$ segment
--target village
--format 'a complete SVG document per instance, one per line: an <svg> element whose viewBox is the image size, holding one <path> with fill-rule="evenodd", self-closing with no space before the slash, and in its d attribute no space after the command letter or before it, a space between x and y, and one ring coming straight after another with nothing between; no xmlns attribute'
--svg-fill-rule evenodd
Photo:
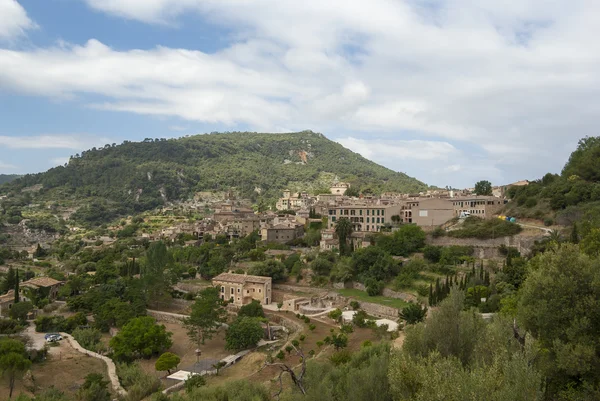
<svg viewBox="0 0 600 401"><path fill-rule="evenodd" d="M422 319L446 295L453 284L487 286L508 254L526 253L547 234L544 228L526 230L527 234L494 237L484 241L474 238L444 238L444 233L463 230L470 221L487 221L516 226L497 217L508 201L504 193L512 186L528 185L526 181L494 188L491 196L476 195L472 190L433 190L417 194L352 195L349 184L335 181L328 194L293 193L285 190L273 209L259 210L247 200L237 199L232 191L218 195L216 200L201 202L202 193L194 201L168 205L153 213L128 218L125 222L108 228L104 235L83 235L86 229L71 225L67 237L82 238L81 251L97 260L114 248L140 257L142 265L152 263L139 252L165 243L175 261L182 261L178 254L209 256L198 266L188 262L170 283L136 315L150 317L172 337L163 348L178 362L165 375L154 369L159 353L138 362L139 375L155 382L155 387L166 394L182 390L193 376L207 376L209 383L250 376L268 382L277 375L276 361L292 366L310 358L332 357L345 348L352 350L385 339L400 347L404 339L403 328L412 312ZM98 311L103 306L73 307L73 298L83 298L110 282L104 269L94 262L77 263L73 272L44 252L52 243L14 249L16 258L2 267L7 274L17 272L27 277L0 297L0 317L14 317L25 326L31 349L40 355L47 367L65 364L56 355L93 362L111 383L111 394L123 397L136 386L124 384L118 358L114 358L114 340L127 326L111 317L106 324L97 320L118 312L118 301L108 310ZM196 307L213 288L212 305L224 304L226 315L205 342L192 342L189 323ZM228 335L249 309L261 334L237 347L229 345ZM144 271L134 257L125 258L120 269L126 280L144 281ZM498 300L486 289L471 302L480 308L484 317L496 312ZM23 390L43 387L45 368L30 370L17 388ZM64 369L64 382L81 381L81 370ZM417 245L396 244L382 245L386 237L392 242L403 236ZM220 252L232 253L218 269L213 266ZM212 211L199 219L185 218L196 210ZM137 228L124 238L121 233L135 223ZM430 256L433 251L450 256ZM237 248L247 242L242 252Z"/></svg>

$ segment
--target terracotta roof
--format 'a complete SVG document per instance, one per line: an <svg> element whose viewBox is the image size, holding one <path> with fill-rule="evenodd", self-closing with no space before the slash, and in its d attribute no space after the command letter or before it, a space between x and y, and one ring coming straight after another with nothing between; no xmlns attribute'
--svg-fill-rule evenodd
<svg viewBox="0 0 600 401"><path fill-rule="evenodd" d="M4 302L14 300L14 290L10 290L5 294L0 296L0 302Z"/></svg>
<svg viewBox="0 0 600 401"><path fill-rule="evenodd" d="M271 282L272 279L270 277L247 275L243 274L227 273L222 273L217 276L213 278L213 281L223 281L244 284L247 282L260 283L266 283Z"/></svg>
<svg viewBox="0 0 600 401"><path fill-rule="evenodd" d="M38 277L29 280L22 283L22 285L30 285L40 287L50 287L62 283L62 281L60 281L53 279L49 277Z"/></svg>

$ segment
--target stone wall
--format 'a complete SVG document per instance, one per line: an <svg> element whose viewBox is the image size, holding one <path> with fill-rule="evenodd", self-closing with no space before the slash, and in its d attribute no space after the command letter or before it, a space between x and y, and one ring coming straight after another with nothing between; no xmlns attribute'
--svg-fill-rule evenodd
<svg viewBox="0 0 600 401"><path fill-rule="evenodd" d="M526 255L530 253L535 241L544 238L544 235L534 236L524 236L517 235L510 237L506 237L484 240L473 238L455 238L446 236L435 238L427 236L427 244L439 246L472 246L474 249L474 257L482 259L486 259L502 257L498 252L498 248L502 245L516 248L521 254Z"/></svg>
<svg viewBox="0 0 600 401"><path fill-rule="evenodd" d="M392 320L398 320L398 309L388 306L382 305L366 302L359 301L360 307L362 309L370 315L382 318L386 318Z"/></svg>
<svg viewBox="0 0 600 401"><path fill-rule="evenodd" d="M184 315L171 313L153 310L147 310L148 316L155 318L157 322L177 323L181 323L184 318L188 316Z"/></svg>
<svg viewBox="0 0 600 401"><path fill-rule="evenodd" d="M408 302L416 302L417 298L411 294L401 292L397 292L387 288L386 287L383 291L382 295L386 297L397 299L402 299ZM366 288L364 284L357 282L347 282L345 283L341 282L332 284L335 289L339 289L348 288L355 289L363 291L366 291Z"/></svg>

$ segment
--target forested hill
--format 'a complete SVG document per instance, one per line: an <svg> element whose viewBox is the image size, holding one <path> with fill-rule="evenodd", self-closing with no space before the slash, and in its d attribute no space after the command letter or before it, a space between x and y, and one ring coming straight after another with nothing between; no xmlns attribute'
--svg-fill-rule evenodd
<svg viewBox="0 0 600 401"><path fill-rule="evenodd" d="M78 197L100 197L120 202L139 211L155 207L167 200L185 199L195 192L209 190L226 190L234 186L244 196L256 199L258 195L274 198L285 188L316 191L324 189L335 176L362 189L369 189L374 193L385 191L417 191L427 188L425 184L402 173L395 172L370 161L317 133L305 131L300 133L278 134L264 134L243 132L199 135L176 139L147 139L142 142L125 142L120 145L111 144L99 149L93 149L74 156L67 165L54 168L44 173L24 176L9 185L16 189L42 184L44 192L51 191Z"/></svg>
<svg viewBox="0 0 600 401"><path fill-rule="evenodd" d="M6 183L13 181L21 176L14 174L6 175L8 174L0 174L0 185Z"/></svg>

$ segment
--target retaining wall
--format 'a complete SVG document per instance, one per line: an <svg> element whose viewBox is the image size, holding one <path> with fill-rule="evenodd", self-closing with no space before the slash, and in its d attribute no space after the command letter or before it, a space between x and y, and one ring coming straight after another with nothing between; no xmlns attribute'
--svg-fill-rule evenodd
<svg viewBox="0 0 600 401"><path fill-rule="evenodd" d="M534 236L522 236L517 235L510 237L506 237L484 240L473 238L455 238L446 236L435 238L428 236L426 241L428 245L445 246L472 246L474 249L474 256L483 259L502 257L498 252L498 248L502 245L516 248L521 254L525 255L529 254L536 240L544 239L544 235Z"/></svg>

